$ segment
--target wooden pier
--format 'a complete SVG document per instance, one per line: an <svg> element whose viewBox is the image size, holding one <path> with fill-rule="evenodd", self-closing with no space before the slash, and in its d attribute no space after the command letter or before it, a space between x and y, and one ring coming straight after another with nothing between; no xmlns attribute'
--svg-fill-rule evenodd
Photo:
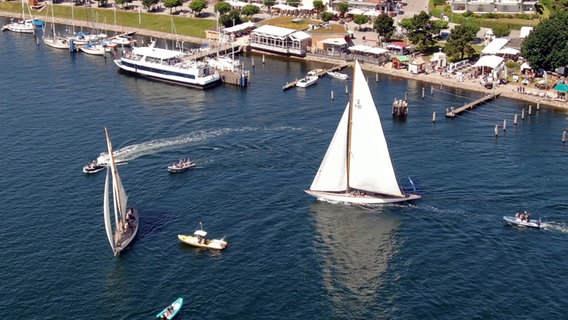
<svg viewBox="0 0 568 320"><path fill-rule="evenodd" d="M343 69L349 65L345 63L343 64L334 66L330 68L324 69L315 73L314 75L318 76L318 78L332 71L338 71ZM287 90L291 88L296 86L296 83L301 79L297 79L295 80L287 83L283 86L283 90Z"/></svg>
<svg viewBox="0 0 568 320"><path fill-rule="evenodd" d="M492 93L456 109L452 107L452 108L448 109L446 113L446 117L450 118L454 118L460 114L466 111L474 108L481 104L485 103L496 98L500 95L500 91L499 93Z"/></svg>

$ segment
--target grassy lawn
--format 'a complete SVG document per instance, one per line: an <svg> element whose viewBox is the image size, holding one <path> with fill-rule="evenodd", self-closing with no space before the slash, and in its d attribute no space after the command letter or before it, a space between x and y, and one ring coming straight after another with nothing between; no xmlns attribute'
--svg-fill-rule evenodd
<svg viewBox="0 0 568 320"><path fill-rule="evenodd" d="M205 38L205 30L216 29L216 20L210 19L190 18L176 15L143 13L139 16L138 12L98 8L92 8L79 6L73 7L66 5L56 5L54 8L54 14L56 18L72 19L73 15L75 20L89 21L133 28L139 28L156 31L165 32L172 32L172 19L175 26L176 34L196 37ZM21 13L21 3L4 1L0 3L0 11ZM51 8L45 8L42 12L32 11L33 17L46 21L50 21L51 17Z"/></svg>

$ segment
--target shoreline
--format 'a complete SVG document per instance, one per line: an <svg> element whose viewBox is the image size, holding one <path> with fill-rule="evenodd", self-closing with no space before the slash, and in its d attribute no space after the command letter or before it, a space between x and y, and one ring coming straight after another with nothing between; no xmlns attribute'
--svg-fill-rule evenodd
<svg viewBox="0 0 568 320"><path fill-rule="evenodd" d="M383 66L362 62L361 66L364 70L394 77L420 81L432 86L447 87L462 89L474 92L486 94L494 92L500 93L501 96L529 104L541 105L551 107L555 109L568 110L568 102L551 99L546 98L547 91L531 87L526 90L537 94L533 95L518 92L517 89L521 87L520 83L512 84L499 85L494 89L488 89L482 86L477 79L468 79L461 81L451 77L444 77L436 73L425 73L413 74L405 69L393 69ZM103 30L112 31L119 33L134 32L139 35L170 40L179 40L198 44L209 43L206 39L192 36L177 35L167 32L152 31L146 29L111 25L100 23L94 23L86 21L60 18L55 18L55 23L59 24ZM249 53L260 55L267 54L281 57L285 59L301 61L311 61L330 64L337 64L346 60L317 55L309 54L304 57L294 57L275 54L253 50ZM18 13L6 12L1 11L0 16L15 18L22 16ZM425 85L425 90L429 88Z"/></svg>

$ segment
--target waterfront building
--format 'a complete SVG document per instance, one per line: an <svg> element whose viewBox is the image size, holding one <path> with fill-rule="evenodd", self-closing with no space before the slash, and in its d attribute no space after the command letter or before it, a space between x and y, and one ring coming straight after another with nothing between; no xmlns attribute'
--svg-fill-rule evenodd
<svg viewBox="0 0 568 320"><path fill-rule="evenodd" d="M308 48L311 44L311 36L303 31L268 25L264 25L251 32L250 37L250 45L252 49L267 51L288 55L305 56Z"/></svg>
<svg viewBox="0 0 568 320"><path fill-rule="evenodd" d="M527 13L531 14L537 11L535 7L538 1L526 0L450 0L451 10L455 13L462 13L468 11L481 14L486 13L501 13L512 14Z"/></svg>

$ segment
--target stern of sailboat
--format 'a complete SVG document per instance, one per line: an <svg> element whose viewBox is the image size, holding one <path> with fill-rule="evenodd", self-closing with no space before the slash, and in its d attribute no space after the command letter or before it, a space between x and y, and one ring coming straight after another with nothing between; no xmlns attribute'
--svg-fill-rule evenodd
<svg viewBox="0 0 568 320"><path fill-rule="evenodd" d="M115 256L127 247L133 240L136 236L138 231L139 225L139 216L137 208L128 208L129 212L126 219L126 229L118 227L115 233Z"/></svg>

